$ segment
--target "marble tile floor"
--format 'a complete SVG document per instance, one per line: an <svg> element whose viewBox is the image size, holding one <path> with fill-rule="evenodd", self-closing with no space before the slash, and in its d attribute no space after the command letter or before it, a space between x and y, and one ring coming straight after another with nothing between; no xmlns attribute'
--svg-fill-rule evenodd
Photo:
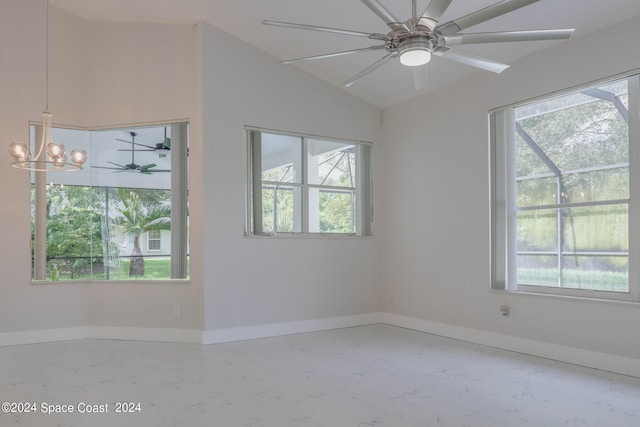
<svg viewBox="0 0 640 427"><path fill-rule="evenodd" d="M575 366L458 341L386 325L372 325L344 329L206 346L170 343L94 340L71 341L0 348L0 402L29 403L35 413L0 413L0 426L82 426L295 427L534 427L640 427L640 379ZM116 412L119 402L134 403L118 408L133 410L129 413ZM71 407L74 413L55 413Z"/></svg>

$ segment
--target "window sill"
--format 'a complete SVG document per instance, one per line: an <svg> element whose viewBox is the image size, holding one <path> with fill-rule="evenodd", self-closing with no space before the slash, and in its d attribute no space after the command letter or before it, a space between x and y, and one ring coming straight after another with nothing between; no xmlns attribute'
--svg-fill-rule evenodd
<svg viewBox="0 0 640 427"><path fill-rule="evenodd" d="M497 295L513 295L537 298L549 298L576 301L595 303L601 303L631 306L637 307L640 301L629 299L617 299L605 298L593 296L593 297L574 295L563 295L555 293L539 292L524 290L511 290L489 289L489 293Z"/></svg>
<svg viewBox="0 0 640 427"><path fill-rule="evenodd" d="M245 234L244 237L251 239L290 239L294 240L299 239L334 239L338 240L361 239L370 239L374 237L373 235L362 236L354 234L343 234L321 233L304 234L302 233L278 233L276 234Z"/></svg>
<svg viewBox="0 0 640 427"><path fill-rule="evenodd" d="M82 285L87 284L91 285L100 284L113 284L142 285L163 285L186 284L190 284L191 278L185 279L160 279L156 280L142 279L118 280L95 280L91 279L85 280L59 280L55 281L49 280L30 280L30 285Z"/></svg>

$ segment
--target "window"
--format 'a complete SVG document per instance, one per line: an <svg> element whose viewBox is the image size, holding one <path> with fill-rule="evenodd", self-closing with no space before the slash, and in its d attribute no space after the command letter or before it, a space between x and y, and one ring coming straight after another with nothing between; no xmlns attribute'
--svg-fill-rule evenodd
<svg viewBox="0 0 640 427"><path fill-rule="evenodd" d="M188 126L185 122L166 125L120 129L86 130L54 128L52 133L54 141L62 141L68 146L85 149L90 156L82 171L72 173L52 172L32 172L32 280L156 280L183 279L188 277L188 209L187 166ZM31 125L31 142L39 141L40 125Z"/></svg>
<svg viewBox="0 0 640 427"><path fill-rule="evenodd" d="M160 251L162 247L161 246L161 231L159 230L150 230L147 234L147 247L149 251Z"/></svg>
<svg viewBox="0 0 640 427"><path fill-rule="evenodd" d="M630 76L526 104L504 108L491 114L492 148L492 288L589 297L638 301L638 251L640 223L638 208L638 143L640 136L638 106L640 99L638 76Z"/></svg>
<svg viewBox="0 0 640 427"><path fill-rule="evenodd" d="M320 234L369 235L371 228L370 175L369 171L370 157L370 144L263 131L252 129L248 131L248 193L247 234L263 235L290 234Z"/></svg>

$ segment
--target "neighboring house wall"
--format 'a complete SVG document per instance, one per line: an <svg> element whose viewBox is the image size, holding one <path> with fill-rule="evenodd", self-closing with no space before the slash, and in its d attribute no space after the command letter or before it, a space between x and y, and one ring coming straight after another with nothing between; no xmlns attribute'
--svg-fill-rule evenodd
<svg viewBox="0 0 640 427"><path fill-rule="evenodd" d="M149 233L145 232L140 237L140 246L143 256L170 256L171 244L171 232L168 230L160 230L159 244L160 248L150 248ZM133 236L125 234L120 230L117 230L112 240L116 242L121 249L121 256L129 256L133 250Z"/></svg>

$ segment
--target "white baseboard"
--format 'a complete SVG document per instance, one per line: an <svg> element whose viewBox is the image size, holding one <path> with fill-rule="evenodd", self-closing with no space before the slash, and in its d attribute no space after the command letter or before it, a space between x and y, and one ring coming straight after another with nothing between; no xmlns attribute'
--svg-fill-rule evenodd
<svg viewBox="0 0 640 427"><path fill-rule="evenodd" d="M18 345L93 338L100 339L151 341L211 344L296 334L382 323L469 342L568 363L640 378L640 360L616 355L554 344L485 331L467 328L389 313L372 313L358 315L241 327L201 331L192 329L151 328L107 327L94 326L9 332L0 333L0 347Z"/></svg>
<svg viewBox="0 0 640 427"><path fill-rule="evenodd" d="M409 329L488 346L577 365L636 377L640 377L640 360L611 354L526 339L518 337L467 328L389 313L381 313L380 322Z"/></svg>
<svg viewBox="0 0 640 427"><path fill-rule="evenodd" d="M74 327L72 328L46 329L42 330L31 330L0 333L0 347L39 343L85 339L89 337L89 328L85 327Z"/></svg>
<svg viewBox="0 0 640 427"><path fill-rule="evenodd" d="M149 341L189 343L201 343L202 331L198 330L163 328L141 328L119 327L77 327L69 328L24 331L0 333L0 347L7 346L85 339L91 338L96 339L103 339Z"/></svg>
<svg viewBox="0 0 640 427"><path fill-rule="evenodd" d="M202 330L189 329L161 328L143 328L121 327L113 327L93 326L89 328L89 338L100 339L148 341L186 343L201 343Z"/></svg>
<svg viewBox="0 0 640 427"><path fill-rule="evenodd" d="M380 313L371 313L369 314L357 315L329 318L261 325L211 330L204 331L202 335L202 344L210 344L255 339L327 330L381 323L381 317Z"/></svg>

